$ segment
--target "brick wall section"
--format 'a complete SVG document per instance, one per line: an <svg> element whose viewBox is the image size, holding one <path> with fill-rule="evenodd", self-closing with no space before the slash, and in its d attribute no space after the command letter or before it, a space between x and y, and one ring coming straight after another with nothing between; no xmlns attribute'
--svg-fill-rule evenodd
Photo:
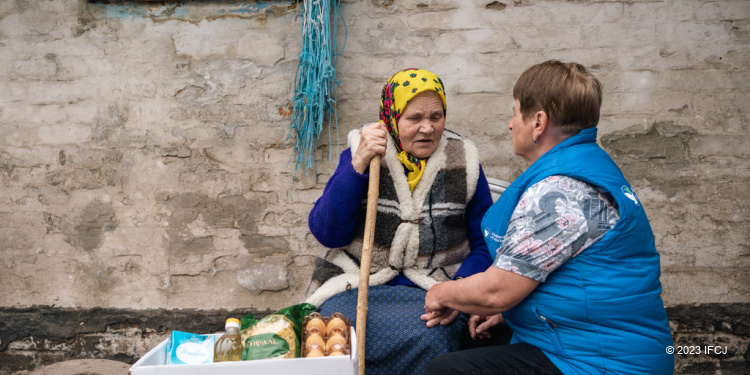
<svg viewBox="0 0 750 375"><path fill-rule="evenodd" d="M486 174L510 182L525 169L524 162L511 154L507 122L511 116L512 87L519 74L530 65L550 58L584 63L603 81L605 89L599 141L622 168L648 211L662 258L663 296L667 307L722 304L729 307L750 302L750 143L747 139L750 108L750 2L739 0L707 1L416 0L342 0L341 9L347 27L346 47L338 59L338 134L323 134L318 153L317 175L298 171L288 164L294 143L287 138L297 62L301 46L300 5L295 1L249 2L103 2L80 0L0 1L0 258L0 307L52 306L77 309L238 309L273 310L301 301L320 247L308 232L306 217L333 170L348 131L375 119L382 82L397 69L418 66L437 72L447 86L449 127L477 143ZM339 22L339 46L345 39Z"/></svg>

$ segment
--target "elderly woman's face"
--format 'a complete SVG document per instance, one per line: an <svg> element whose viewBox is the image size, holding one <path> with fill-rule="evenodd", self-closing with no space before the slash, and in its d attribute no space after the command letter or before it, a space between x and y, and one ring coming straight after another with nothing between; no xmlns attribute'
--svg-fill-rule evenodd
<svg viewBox="0 0 750 375"><path fill-rule="evenodd" d="M422 159L429 157L436 150L443 133L445 122L445 117L441 98L435 91L424 91L410 100L404 109L398 123L398 128L399 136L403 150L415 157Z"/></svg>

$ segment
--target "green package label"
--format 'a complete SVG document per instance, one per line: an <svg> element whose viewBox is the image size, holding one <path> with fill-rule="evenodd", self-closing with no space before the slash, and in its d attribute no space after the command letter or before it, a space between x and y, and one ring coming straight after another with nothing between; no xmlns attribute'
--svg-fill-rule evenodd
<svg viewBox="0 0 750 375"><path fill-rule="evenodd" d="M245 342L245 347L242 354L242 360L252 360L272 358L279 356L282 356L288 353L290 349L289 344L286 340L278 335L271 333L265 333L248 337Z"/></svg>

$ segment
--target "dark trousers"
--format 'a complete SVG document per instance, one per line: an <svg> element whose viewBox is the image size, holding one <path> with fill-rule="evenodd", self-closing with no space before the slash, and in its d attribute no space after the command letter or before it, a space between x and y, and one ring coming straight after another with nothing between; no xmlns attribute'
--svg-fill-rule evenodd
<svg viewBox="0 0 750 375"><path fill-rule="evenodd" d="M462 350L442 355L435 358L429 363L425 372L426 375L488 375L492 374L515 375L564 375L559 370L540 349L528 344L508 344L512 333L505 325L501 327L493 327L490 331L492 338L483 340L472 340L466 331L461 339Z"/></svg>

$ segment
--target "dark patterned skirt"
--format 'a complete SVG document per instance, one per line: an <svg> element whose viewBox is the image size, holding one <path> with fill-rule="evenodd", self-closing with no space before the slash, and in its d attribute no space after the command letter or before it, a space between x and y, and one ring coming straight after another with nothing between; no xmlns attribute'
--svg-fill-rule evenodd
<svg viewBox="0 0 750 375"><path fill-rule="evenodd" d="M466 324L465 314L460 314L458 318L449 325L427 328L425 322L419 318L424 312L424 308L426 291L419 288L403 286L370 286L368 293L368 306L365 343L366 361L366 375L421 375L431 359L439 355L459 350L459 342L463 328ZM356 308L359 289L353 289L332 296L321 305L319 310L322 315L329 316L335 312L340 312L351 319L352 327L356 326Z"/></svg>

